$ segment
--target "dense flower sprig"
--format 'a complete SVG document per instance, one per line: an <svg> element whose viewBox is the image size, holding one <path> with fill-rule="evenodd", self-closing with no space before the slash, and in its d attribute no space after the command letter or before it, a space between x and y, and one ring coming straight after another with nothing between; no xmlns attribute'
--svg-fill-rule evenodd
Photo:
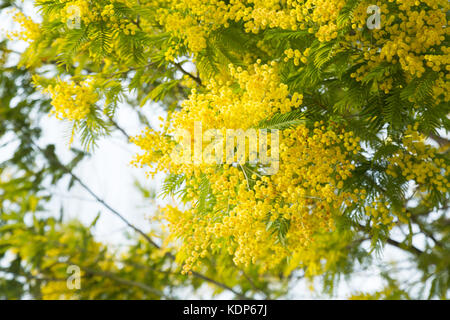
<svg viewBox="0 0 450 320"><path fill-rule="evenodd" d="M446 164L444 157L437 157L439 150L429 144L425 143L426 137L418 132L418 123L415 127L410 126L406 132L403 141L405 149L398 152L390 159L390 164L387 173L395 177L400 173L406 180L414 181L420 188L422 192L430 191L434 188L441 192L447 192L450 188L450 182L448 179L450 170L450 166Z"/></svg>
<svg viewBox="0 0 450 320"><path fill-rule="evenodd" d="M73 82L69 82L58 79L58 84L49 86L43 91L50 94L52 98L52 102L51 103L54 108L52 112L58 119L77 120L81 120L85 118L87 114L91 111L93 106L98 99L98 95L88 79L78 84Z"/></svg>
<svg viewBox="0 0 450 320"><path fill-rule="evenodd" d="M365 63L352 75L361 82L373 69L386 62L399 62L402 69L412 76L420 77L429 69L439 73L440 81L436 81L436 90L442 91L444 101L448 102L449 57L447 48L443 43L448 33L446 13L449 9L449 3L445 0L414 1L392 0L386 3L367 0L359 1L347 24L340 23L339 19L346 2L342 0L326 0L286 1L283 5L278 1L231 1L227 4L222 1L211 0L207 1L188 1L181 0L170 2L169 9L160 10L161 23L185 41L186 45L194 54L206 48L206 38L211 31L228 26L233 22L244 22L245 32L258 33L269 28L279 28L292 31L303 30L313 33L320 42L329 42L337 38L341 46L358 49L359 53L354 59ZM367 8L375 3L380 8L382 28L364 32L368 17ZM380 88L388 92L393 88L391 75L387 74L380 81ZM294 58L295 66L307 59L296 53ZM288 57L294 57L289 49Z"/></svg>
<svg viewBox="0 0 450 320"><path fill-rule="evenodd" d="M280 144L280 167L277 174L263 177L257 166L230 164L219 165L186 163L175 163L170 154L177 143L167 136L171 128L182 128L192 133L194 121L202 122L204 130L215 128L240 128L245 130L254 126L267 117L278 112L285 113L299 107L301 103L301 95L294 94L290 99L286 86L281 84L274 70L276 63L271 66L257 64L247 70L230 66L230 73L233 81L222 83L211 80L207 86L208 90L204 95L193 92L180 111L172 114L162 133L149 130L133 141L145 151L137 157L136 164L152 166L151 173L166 171L186 177L186 208L170 205L161 209L173 237L184 239L180 254L185 263L184 270L186 272L197 266L208 251L225 250L232 255L236 264L246 266L257 261L263 270L276 268L294 253L302 250L312 242L314 233L333 229L333 217L341 207L359 200L363 193L342 191L345 180L352 175L353 165L350 157L360 149L358 139L350 132L338 132L318 122L311 129L303 125L283 131ZM202 208L201 191L207 184L213 199L206 210ZM283 235L271 227L280 224L290 225Z"/></svg>

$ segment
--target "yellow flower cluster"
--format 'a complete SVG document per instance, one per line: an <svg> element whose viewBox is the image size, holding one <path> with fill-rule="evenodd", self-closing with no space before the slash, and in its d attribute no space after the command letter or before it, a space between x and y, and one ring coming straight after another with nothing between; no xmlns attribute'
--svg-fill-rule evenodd
<svg viewBox="0 0 450 320"><path fill-rule="evenodd" d="M26 16L20 11L15 11L14 13L13 20L19 24L21 29L20 31L12 31L7 33L8 38L11 40L23 40L31 43L39 37L40 33L39 24L34 22L31 18Z"/></svg>
<svg viewBox="0 0 450 320"><path fill-rule="evenodd" d="M111 3L110 5L106 5L103 9L102 13L101 11L101 16L103 17L107 16L111 16L111 18L114 14L114 7Z"/></svg>
<svg viewBox="0 0 450 320"><path fill-rule="evenodd" d="M387 2L364 0L359 2L346 24L338 21L346 2L342 0L271 1L255 0L251 1L235 0L227 2L216 0L167 0L166 7L159 11L160 23L167 29L183 40L186 46L195 54L206 47L206 39L211 31L228 26L233 22L243 22L245 31L256 33L268 28L279 28L292 31L305 30L313 34L322 42L330 41L337 38L339 32L349 24L353 29L351 33L347 29L340 40L341 46L351 50L357 47L359 54L355 55L356 62L365 62L352 76L360 81L372 70L385 62L397 64L411 77L421 77L429 68L439 73L439 81L435 81L436 91L441 95L436 97L448 102L447 83L449 78L448 49L443 42L448 33L446 13L450 8L448 0L391 0ZM367 8L372 5L377 5L380 10L381 28L365 31L368 17ZM380 88L388 94L393 87L393 81L388 75L379 81ZM290 48L288 59L293 58L296 66L307 59ZM174 49L167 54L167 59L172 60L176 57L179 49Z"/></svg>
<svg viewBox="0 0 450 320"><path fill-rule="evenodd" d="M183 16L180 12L175 12L175 13L163 15L165 14L160 14L160 23L165 25L167 31L172 32L177 36L182 39L184 39L187 45L191 51L196 53L207 47L206 46L206 32L205 27L201 26L196 19L190 16Z"/></svg>
<svg viewBox="0 0 450 320"><path fill-rule="evenodd" d="M84 119L98 99L98 95L95 90L90 81L86 80L77 84L73 82L69 82L58 79L58 84L49 86L43 91L50 94L52 99L51 105L55 108L52 112L58 119L79 120Z"/></svg>
<svg viewBox="0 0 450 320"><path fill-rule="evenodd" d="M129 35L129 34L134 35L138 28L131 20L118 15L114 8L114 4L120 4L130 6L136 3L125 0L110 0L110 4L106 4L99 2L94 2L86 0L60 0L61 3L65 3L65 6L59 11L50 13L49 20L58 20L65 23L79 18L79 22L85 25L92 23L101 21L106 22L107 27L116 30L122 30L124 34Z"/></svg>
<svg viewBox="0 0 450 320"><path fill-rule="evenodd" d="M316 33L319 39L325 41L337 37L337 27L335 23L339 12L346 2L342 0L310 0L302 2L288 0L283 3L277 0L255 0L251 1L239 0L233 0L228 3L217 0L174 0L168 2L167 8L163 8L157 13L160 17L160 22L167 29L186 41L186 45L195 53L206 47L206 36L212 31L222 27L228 27L230 23L243 21L246 32L256 33L267 28L274 28L278 27L287 30L309 29L311 33Z"/></svg>
<svg viewBox="0 0 450 320"><path fill-rule="evenodd" d="M450 170L450 166L445 164L444 158L436 157L438 149L426 143L423 135L417 132L417 124L413 127L409 126L404 138L403 143L406 149L399 152L390 159L390 164L388 168L387 173L395 177L400 173L408 180L415 181L419 187L423 192L434 188L441 192L448 192L450 185L448 177Z"/></svg>
<svg viewBox="0 0 450 320"><path fill-rule="evenodd" d="M316 34L318 39L322 42L329 41L336 38L338 34L337 31L337 27L335 23L331 22L329 24L321 26Z"/></svg>
<svg viewBox="0 0 450 320"><path fill-rule="evenodd" d="M310 48L308 48L302 53L300 50L296 49L294 50L290 48L290 49L285 50L285 52L284 52L286 56L284 59L285 63L286 62L293 58L294 60L294 64L297 66L301 65L300 64L300 62L305 63L307 63L307 58L309 54L310 50Z"/></svg>
<svg viewBox="0 0 450 320"><path fill-rule="evenodd" d="M79 18L82 23L87 24L96 20L97 16L97 11L92 8L90 1L86 0L60 0L61 3L65 3L65 6L58 12L53 13L51 17L59 20L65 22L72 19Z"/></svg>
<svg viewBox="0 0 450 320"><path fill-rule="evenodd" d="M295 129L286 130L283 134L283 145L280 157L280 170L278 174L268 177L260 177L255 171L250 178L257 180L253 188L249 188L245 172L235 167L225 167L219 171L206 172L216 203L210 214L204 215L197 214L198 192L199 178L187 183L191 187L192 207L184 211L172 206L163 209L164 216L169 222L169 226L172 236L183 239L182 254L186 255L184 271L189 271L201 262L200 258L206 255L208 249L215 251L221 249L227 250L237 265L246 266L256 263L262 267L261 271L277 268L290 257L306 250L314 241L314 233L334 230L333 217L346 202L358 201L358 195L346 192L338 192L341 182L351 175L352 165L346 158L345 154L337 144L343 141L332 131L323 131L317 127L312 133L302 125ZM289 225L284 243L280 242L278 235L268 225L274 226L283 223ZM298 258L307 259L305 255L301 254Z"/></svg>
<svg viewBox="0 0 450 320"><path fill-rule="evenodd" d="M394 217L391 211L389 202L385 201L382 196L377 197L370 205L365 206L364 210L365 214L371 218L373 228L377 228L382 225L387 226L390 230L394 225ZM400 215L393 213L397 216L401 216Z"/></svg>
<svg viewBox="0 0 450 320"><path fill-rule="evenodd" d="M328 232L334 228L333 218L343 207L364 198L365 191L348 192L343 190L344 181L350 177L354 166L349 157L360 150L359 139L354 137L352 132L339 131L318 122L312 128L302 125L281 131L279 154L279 172L271 176L263 176L258 165L239 164L175 163L170 154L179 141L170 138L176 128L194 132L194 122L201 122L204 129L247 129L257 126L260 121L276 113L286 113L301 106L303 96L296 94L290 95L285 85L281 83L276 71L277 65L261 65L257 63L246 70L230 66L230 79L226 82L211 80L205 92L199 93L194 90L187 101L183 103L181 110L170 115L161 132L148 130L133 140L145 153L136 157L135 164L149 166L151 173L164 171L185 176L186 197L187 201L183 206L171 205L161 209L163 218L168 222L171 236L183 240L178 258L185 263L184 273L201 265L201 259L211 251L225 250L232 256L235 263L244 267L257 262L262 271L279 267L292 255L303 250L312 243L316 232ZM206 188L210 190L208 199L202 199L202 191ZM287 225L286 230L279 231L281 225Z"/></svg>
<svg viewBox="0 0 450 320"><path fill-rule="evenodd" d="M212 32L221 28L227 28L234 23L242 23L245 31L249 33L258 33L268 28L279 28L290 31L307 30L323 43L337 39L339 50L333 50L334 55L340 50L351 50L355 52L352 63L361 63L360 68L351 75L360 82L374 69L385 63L398 64L407 75L407 81L421 76L430 69L440 75L434 84L434 91L438 102L449 101L448 89L449 71L449 50L443 42L449 33L446 14L450 8L448 0L390 0L386 2L366 0L359 1L351 14L342 11L348 2L344 0L307 0L303 1L287 0L234 0L230 1L212 0L143 0L138 2L129 0L112 0L104 2L94 2L86 0L60 0L65 6L60 12L50 14L59 19L65 21L71 17L70 7L78 7L80 11L82 22L86 24L96 21L105 21L116 41L120 30L126 35L135 35L138 30L137 22L120 16L115 9L116 5L133 7L137 5L146 8L146 14L141 16L139 20L141 31L152 33L156 21L172 36L172 43L163 50L167 61L173 61L187 49L195 56L207 47L207 39ZM380 10L381 29L366 30L368 16L367 8L372 5L377 5ZM306 53L298 52L292 48L286 54L287 60L292 59L297 66L308 61ZM394 88L395 84L391 76L387 74L377 80L380 89L388 93ZM258 57L239 57L245 61L249 59ZM111 51L121 51L114 45ZM39 30L34 28L32 34ZM31 34L25 37L33 38Z"/></svg>
<svg viewBox="0 0 450 320"><path fill-rule="evenodd" d="M383 63L399 63L402 69L410 76L420 77L426 72L427 68L439 73L439 79L448 80L448 49L443 43L448 33L446 13L450 8L449 2L445 0L427 0L423 1L409 0L389 0L390 4L378 2L381 14L381 29L371 29L368 37L366 33L360 32L365 26L368 15L366 11L367 7L373 3L369 0L360 2L353 15L352 26L355 32L347 34L345 38L346 43L361 50L361 62L366 62L352 76L361 81L369 72ZM387 75L381 88L387 93L392 89L392 79ZM446 88L442 81L437 84L440 88Z"/></svg>
<svg viewBox="0 0 450 320"><path fill-rule="evenodd" d="M262 120L278 112L285 113L300 106L303 98L301 94L295 93L291 96L286 85L280 82L276 69L277 65L273 62L269 65L261 65L259 61L248 69L244 70L240 67L229 66L229 77L227 81L211 79L207 85L205 93L198 93L194 87L188 100L182 102L182 110L170 115L170 122L165 125L167 135L174 135L176 129L185 129L194 137L194 122L201 122L204 131L211 129L246 129L254 127ZM165 134L162 138L156 132L149 130L140 138L135 141L144 150L149 150L147 146L156 145L160 147L166 145L166 149L158 149L161 156L159 160L159 166L155 167L155 173L168 167L172 161L170 153L176 142L167 143L160 140L170 141ZM137 162L146 163L141 157L148 157L148 153L137 158ZM237 84L239 88L238 94L232 84ZM185 165L172 164L172 169Z"/></svg>
<svg viewBox="0 0 450 320"><path fill-rule="evenodd" d="M435 83L432 89L433 91L433 96L435 97L437 105L443 101L446 103L450 103L450 82L443 79L443 78L439 78Z"/></svg>

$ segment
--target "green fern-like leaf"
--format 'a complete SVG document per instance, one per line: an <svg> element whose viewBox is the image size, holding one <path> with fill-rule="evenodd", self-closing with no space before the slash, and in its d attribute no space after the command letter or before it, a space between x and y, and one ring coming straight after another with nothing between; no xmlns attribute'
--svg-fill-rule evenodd
<svg viewBox="0 0 450 320"><path fill-rule="evenodd" d="M307 121L304 117L304 113L300 110L296 110L283 114L279 113L274 115L272 118L261 121L257 126L257 128L262 129L271 129L275 130L276 129L281 130L294 127Z"/></svg>

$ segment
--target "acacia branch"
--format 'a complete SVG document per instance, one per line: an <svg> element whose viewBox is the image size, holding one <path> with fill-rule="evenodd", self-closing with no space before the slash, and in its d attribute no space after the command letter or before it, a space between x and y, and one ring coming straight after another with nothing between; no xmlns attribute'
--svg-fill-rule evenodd
<svg viewBox="0 0 450 320"><path fill-rule="evenodd" d="M386 243L387 243L392 246L394 246L405 251L406 251L415 255L422 255L424 252L421 250L412 245L412 244L408 246L403 243L400 242L391 238L387 238ZM372 238L372 235L370 235L370 229L358 223L356 225L360 230L365 232L368 233L369 238Z"/></svg>
<svg viewBox="0 0 450 320"><path fill-rule="evenodd" d="M112 117L109 117L109 120L113 126L123 134L127 139L127 141L130 141L131 138L130 137L122 127L120 126L119 125Z"/></svg>
<svg viewBox="0 0 450 320"><path fill-rule="evenodd" d="M199 77L192 74L184 69L180 63L174 62L172 63L184 74L188 76L195 81L201 86L203 86L201 79Z"/></svg>
<svg viewBox="0 0 450 320"><path fill-rule="evenodd" d="M429 136L430 138L434 140L438 143L440 147L444 147L450 144L450 140L449 140L446 138L445 138L433 133L432 132Z"/></svg>
<svg viewBox="0 0 450 320"><path fill-rule="evenodd" d="M424 253L423 251L419 249L412 245L407 246L404 244L393 239L389 238L388 238L386 242L392 246L396 247L400 249L404 250L416 255L420 255Z"/></svg>
<svg viewBox="0 0 450 320"><path fill-rule="evenodd" d="M412 213L410 217L410 218L414 224L415 223L418 226L421 232L422 232L429 238L437 245L443 247L443 244L438 240L436 238L432 232L424 225L419 221L419 218L415 217Z"/></svg>

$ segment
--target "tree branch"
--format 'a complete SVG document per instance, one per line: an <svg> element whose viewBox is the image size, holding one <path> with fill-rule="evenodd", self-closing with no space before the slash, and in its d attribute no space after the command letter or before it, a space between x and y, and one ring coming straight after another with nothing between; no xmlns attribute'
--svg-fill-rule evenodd
<svg viewBox="0 0 450 320"><path fill-rule="evenodd" d="M423 251L419 249L412 245L408 246L402 243L390 238L387 238L386 242L390 245L409 252L416 255L420 255L424 253ZM358 223L356 225L360 230L365 232L368 233L368 237L372 238L369 231L370 231L368 228Z"/></svg>
<svg viewBox="0 0 450 320"><path fill-rule="evenodd" d="M389 243L390 245L398 248L409 252L415 255L422 255L424 252L421 250L412 245L408 246L407 246L402 243L397 241L390 238L388 238L387 241L388 245Z"/></svg>
<svg viewBox="0 0 450 320"><path fill-rule="evenodd" d="M445 138L440 136L433 133L432 132L429 136L430 138L434 140L438 143L440 147L442 147L446 146L450 144L450 140L449 140Z"/></svg>
<svg viewBox="0 0 450 320"><path fill-rule="evenodd" d="M130 141L130 137L122 127L118 125L118 123L111 117L109 117L109 119L112 125L117 129L126 137L128 141Z"/></svg>
<svg viewBox="0 0 450 320"><path fill-rule="evenodd" d="M188 72L184 69L180 63L174 62L172 63L184 74L188 76L195 81L201 86L203 86L202 82L200 78Z"/></svg>

